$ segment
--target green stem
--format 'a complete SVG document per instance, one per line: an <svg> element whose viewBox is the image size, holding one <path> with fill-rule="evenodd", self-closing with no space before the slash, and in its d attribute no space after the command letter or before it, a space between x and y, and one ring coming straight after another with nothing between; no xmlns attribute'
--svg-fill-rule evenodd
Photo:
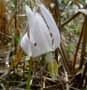
<svg viewBox="0 0 87 90"><path fill-rule="evenodd" d="M30 82L32 77L31 72L32 74L32 58L30 56L29 65L28 78L26 88L26 90L30 90Z"/></svg>

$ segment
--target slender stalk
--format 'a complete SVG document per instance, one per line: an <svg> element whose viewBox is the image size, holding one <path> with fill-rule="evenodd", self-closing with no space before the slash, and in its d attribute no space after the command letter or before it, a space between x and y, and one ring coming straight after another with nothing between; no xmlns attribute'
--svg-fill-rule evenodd
<svg viewBox="0 0 87 90"><path fill-rule="evenodd" d="M82 45L81 58L80 62L79 71L81 69L85 61L85 58L84 58L86 50L87 42L87 15L85 18L83 29L84 30L83 33L83 40Z"/></svg>
<svg viewBox="0 0 87 90"><path fill-rule="evenodd" d="M79 80L78 88L82 88L83 82L84 84L84 79L86 78L87 68L87 62L86 62L83 73L80 81Z"/></svg>
<svg viewBox="0 0 87 90"><path fill-rule="evenodd" d="M26 90L30 90L30 82L32 77L31 72L32 74L32 57L31 58L30 56L29 65L28 78L26 88Z"/></svg>
<svg viewBox="0 0 87 90"><path fill-rule="evenodd" d="M83 26L82 29L79 39L76 49L74 57L73 66L73 71L74 71L77 59L77 57L80 46L83 34Z"/></svg>
<svg viewBox="0 0 87 90"><path fill-rule="evenodd" d="M67 52L63 43L63 41L60 45L61 50L59 50L60 54L61 54L63 59L63 63L68 73L71 74L71 71L72 65L70 65L68 61L69 61L68 58Z"/></svg>

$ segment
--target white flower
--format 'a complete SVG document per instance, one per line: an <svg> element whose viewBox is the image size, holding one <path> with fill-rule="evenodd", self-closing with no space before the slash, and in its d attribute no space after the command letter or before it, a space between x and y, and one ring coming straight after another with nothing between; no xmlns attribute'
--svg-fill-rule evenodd
<svg viewBox="0 0 87 90"><path fill-rule="evenodd" d="M42 13L44 17L44 19L42 17L38 12L34 11L32 11L30 7L26 5L25 7L26 11L26 14L28 18L28 29L25 35L22 37L21 41L20 45L21 43L21 46L26 54L30 57L34 57L44 54L48 52L53 51L59 46L60 42L60 36L59 31L56 24L55 23L55 22L52 16L48 10L47 10L43 4L40 5L40 6ZM45 19L45 21L43 20ZM47 26L48 24L48 28Z"/></svg>
<svg viewBox="0 0 87 90"><path fill-rule="evenodd" d="M22 37L21 42L21 46L27 55L30 56L34 57L44 54L48 52L53 51L52 47L52 43L49 30L48 29L43 19L40 15L41 14L39 14L36 12L32 12L32 10L27 6L26 5L26 10L28 18L29 28L28 34L29 32L29 37L28 37L27 33Z"/></svg>
<svg viewBox="0 0 87 90"><path fill-rule="evenodd" d="M59 30L51 14L47 8L41 3L40 2L39 6L42 14L51 32L53 36L54 41L53 46L54 49L58 48L60 44L60 35Z"/></svg>

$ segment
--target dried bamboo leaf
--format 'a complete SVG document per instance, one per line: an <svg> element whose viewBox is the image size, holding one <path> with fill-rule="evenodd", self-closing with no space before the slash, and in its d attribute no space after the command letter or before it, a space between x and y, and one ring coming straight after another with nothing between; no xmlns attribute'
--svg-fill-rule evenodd
<svg viewBox="0 0 87 90"><path fill-rule="evenodd" d="M11 63L10 68L12 68L16 66L20 61L22 57L23 52L21 48L19 47L18 46L17 51L15 57L13 58L13 62Z"/></svg>

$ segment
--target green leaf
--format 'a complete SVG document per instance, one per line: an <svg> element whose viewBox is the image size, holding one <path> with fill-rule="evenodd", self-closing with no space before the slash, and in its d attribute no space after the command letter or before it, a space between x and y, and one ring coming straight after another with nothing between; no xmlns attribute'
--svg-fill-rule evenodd
<svg viewBox="0 0 87 90"><path fill-rule="evenodd" d="M68 53L72 51L73 51L74 47L74 45L71 45L67 46L67 49Z"/></svg>
<svg viewBox="0 0 87 90"><path fill-rule="evenodd" d="M46 60L48 65L48 69L50 77L54 80L56 80L58 76L58 65L56 61L53 56L53 53L48 53L46 56Z"/></svg>
<svg viewBox="0 0 87 90"><path fill-rule="evenodd" d="M49 73L53 80L57 79L58 75L58 65L56 61L57 60L53 60L53 61L48 63L48 67Z"/></svg>
<svg viewBox="0 0 87 90"><path fill-rule="evenodd" d="M20 40L20 38L16 35L14 35L14 40L16 44L18 44Z"/></svg>
<svg viewBox="0 0 87 90"><path fill-rule="evenodd" d="M87 90L87 85L86 88L83 90Z"/></svg>
<svg viewBox="0 0 87 90"><path fill-rule="evenodd" d="M67 3L68 0L64 0L64 3Z"/></svg>

